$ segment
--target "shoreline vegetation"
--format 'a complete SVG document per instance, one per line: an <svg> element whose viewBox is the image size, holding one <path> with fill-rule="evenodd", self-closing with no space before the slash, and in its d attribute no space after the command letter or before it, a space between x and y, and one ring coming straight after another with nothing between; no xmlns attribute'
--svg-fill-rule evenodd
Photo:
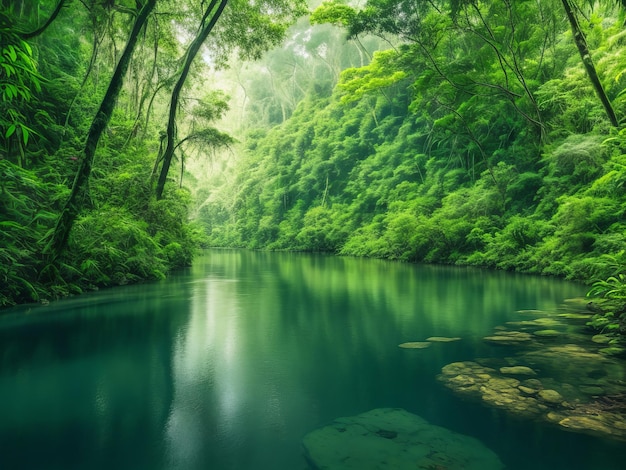
<svg viewBox="0 0 626 470"><path fill-rule="evenodd" d="M599 332L619 335L626 332L626 134L620 122L626 114L624 7L618 2L600 2L592 8L559 1L535 4L434 1L415 8L402 0L367 1L361 9L339 2L324 2L307 12L303 0L272 0L272 8L242 0L210 3L202 13L187 1L173 9L169 1L146 2L153 12L114 1L92 7L49 0L36 7L22 0L0 9L0 173L0 307L31 301L46 301L91 289L155 279L192 262L194 251L201 246L315 252L433 264L464 265L566 278L588 283L598 309L589 324ZM234 33L245 24L255 24L252 42ZM207 76L224 78L212 89L202 86ZM213 63L192 59L199 52L215 55ZM159 24L158 15L172 15L172 24ZM175 26L189 30L186 44ZM218 86L233 83L228 93Z"/></svg>

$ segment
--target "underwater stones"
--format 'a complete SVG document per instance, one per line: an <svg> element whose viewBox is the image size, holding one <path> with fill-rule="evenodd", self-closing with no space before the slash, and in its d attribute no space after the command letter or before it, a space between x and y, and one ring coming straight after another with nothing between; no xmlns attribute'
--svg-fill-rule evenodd
<svg viewBox="0 0 626 470"><path fill-rule="evenodd" d="M542 317L532 320L514 321L506 322L507 325L516 326L528 326L550 327L563 326L563 323L553 318L549 317Z"/></svg>
<svg viewBox="0 0 626 470"><path fill-rule="evenodd" d="M557 315L558 317L573 320L588 320L592 315L593 314L572 313L563 313Z"/></svg>
<svg viewBox="0 0 626 470"><path fill-rule="evenodd" d="M398 347L406 349L424 349L430 347L432 343L428 342L406 342L398 345Z"/></svg>
<svg viewBox="0 0 626 470"><path fill-rule="evenodd" d="M538 351L529 352L525 357L533 357L537 359L540 359L552 361L557 361L561 363L569 361L594 362L598 360L602 361L602 356L596 353L590 351L581 346L574 344L566 344L564 345L558 345L542 349Z"/></svg>
<svg viewBox="0 0 626 470"><path fill-rule="evenodd" d="M546 313L545 311L533 309L524 309L522 310L517 310L516 313L522 314L541 315L545 315Z"/></svg>
<svg viewBox="0 0 626 470"><path fill-rule="evenodd" d="M487 405L504 409L515 414L525 416L535 416L545 410L545 406L531 396L538 392L524 394L520 389L521 383L518 379L511 377L505 377L501 375L494 369L469 361L448 364L442 368L442 373L436 378L447 387L460 394L472 398L479 399Z"/></svg>
<svg viewBox="0 0 626 470"><path fill-rule="evenodd" d="M466 389L470 387L476 388L476 379L470 376L462 374L454 376L449 379L449 383L453 385L456 389Z"/></svg>
<svg viewBox="0 0 626 470"><path fill-rule="evenodd" d="M531 388L540 389L544 388L542 383L539 379L531 378L532 379L527 379L522 382L524 386L531 387Z"/></svg>
<svg viewBox="0 0 626 470"><path fill-rule="evenodd" d="M530 376L535 376L536 372L529 367L525 366L511 366L507 367L502 367L499 369L501 374L507 375Z"/></svg>
<svg viewBox="0 0 626 470"><path fill-rule="evenodd" d="M626 348L619 346L611 346L609 347L600 349L599 352L600 353L607 356L618 356L622 355L626 353Z"/></svg>
<svg viewBox="0 0 626 470"><path fill-rule="evenodd" d="M605 393L604 389L598 386L590 385L581 385L580 387L579 385L579 390L583 393L587 395L596 396L605 394Z"/></svg>
<svg viewBox="0 0 626 470"><path fill-rule="evenodd" d="M459 337L444 337L435 336L427 338L425 341L419 341L407 342L397 345L401 348L410 349L424 349L430 347L432 343L444 343L458 341L462 339Z"/></svg>
<svg viewBox="0 0 626 470"><path fill-rule="evenodd" d="M539 330L532 333L536 336L547 338L553 338L561 335L562 333L556 330L552 329L546 329L542 330Z"/></svg>
<svg viewBox="0 0 626 470"><path fill-rule="evenodd" d="M551 422L559 425L568 430L587 434L596 435L621 441L626 441L626 407L623 400L625 394L610 396L604 396L598 399L583 403L578 403L570 409L554 411L547 414L546 419Z"/></svg>
<svg viewBox="0 0 626 470"><path fill-rule="evenodd" d="M562 383L569 383L575 385L594 385L602 387L607 394L614 394L621 393L625 387L626 369L622 360L588 350L578 345L569 344L565 345L557 345L526 352L518 359L536 370L541 370L541 375L552 377L556 382L556 387L563 392ZM570 399L580 393L575 391Z"/></svg>
<svg viewBox="0 0 626 470"><path fill-rule="evenodd" d="M466 373L472 375L478 375L482 373L484 374L486 378L489 378L491 373L495 373L495 369L490 368L471 361L465 361L461 362L456 362L448 364L442 368L442 374L449 376L454 376L462 373Z"/></svg>
<svg viewBox="0 0 626 470"><path fill-rule="evenodd" d="M426 341L431 342L452 342L461 340L461 338L459 337L444 337L434 336L426 339Z"/></svg>
<svg viewBox="0 0 626 470"><path fill-rule="evenodd" d="M551 412L547 414L547 420L557 424L567 430L605 437L610 437L622 441L626 440L626 420L623 415L610 412L604 412L600 414L591 414L585 410L578 410L579 413L586 413L584 414L568 414L565 412Z"/></svg>
<svg viewBox="0 0 626 470"><path fill-rule="evenodd" d="M304 437L303 444L306 459L314 469L341 470L376 468L393 470L424 469L442 469L497 470L505 467L496 455L479 441L471 437L456 433L439 426L432 425L420 417L401 409L381 408L350 417L338 418L328 425L313 431Z"/></svg>
<svg viewBox="0 0 626 470"><path fill-rule="evenodd" d="M495 327L493 335L482 338L485 342L495 345L518 346L503 356L499 354L444 366L437 380L456 393L469 399L480 401L487 406L498 408L511 415L555 424L565 430L626 442L626 365L620 356L626 357L626 342L608 334L589 336L583 325L592 316L591 312L567 308L564 313L548 317L549 312L531 311L524 312L536 316ZM550 338L558 338L554 343Z"/></svg>
<svg viewBox="0 0 626 470"><path fill-rule="evenodd" d="M528 396L533 396L537 394L539 390L529 387L523 385L519 385L518 388L523 395Z"/></svg>
<svg viewBox="0 0 626 470"><path fill-rule="evenodd" d="M560 393L555 390L549 389L545 389L538 392L538 397L545 402L551 404L555 405L559 404L564 401L563 397Z"/></svg>
<svg viewBox="0 0 626 470"><path fill-rule="evenodd" d="M611 434L611 429L606 425L599 420L588 416L572 416L570 417L566 417L559 421L559 424L564 427L578 430L582 430L597 431L603 434Z"/></svg>
<svg viewBox="0 0 626 470"><path fill-rule="evenodd" d="M591 337L592 342L599 344L608 344L612 339L612 337L608 335L602 334L597 334Z"/></svg>
<svg viewBox="0 0 626 470"><path fill-rule="evenodd" d="M498 331L493 335L484 337L483 341L496 345L517 345L531 341L532 337L530 333L517 331Z"/></svg>
<svg viewBox="0 0 626 470"><path fill-rule="evenodd" d="M515 388L520 384L519 380L513 378L493 376L487 379L485 386L485 391L494 391L498 393L515 393Z"/></svg>

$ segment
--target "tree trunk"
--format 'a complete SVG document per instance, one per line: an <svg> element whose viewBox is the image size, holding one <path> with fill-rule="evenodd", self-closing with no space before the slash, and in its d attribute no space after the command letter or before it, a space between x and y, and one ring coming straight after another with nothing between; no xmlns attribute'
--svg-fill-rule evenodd
<svg viewBox="0 0 626 470"><path fill-rule="evenodd" d="M85 194L98 142L110 119L126 73L134 49L141 30L145 24L149 15L156 5L156 0L147 0L136 19L126 46L109 84L107 91L93 120L88 134L83 152L82 159L74 180L71 193L57 221L53 235L44 250L44 254L48 255L52 263L59 256L66 247L70 231L75 220L84 203Z"/></svg>
<svg viewBox="0 0 626 470"><path fill-rule="evenodd" d="M561 0L571 27L575 43L577 47L583 63L592 84L600 100L611 123L614 127L618 127L619 124L613 108L605 92L594 65L587 45L585 36L573 11L569 0Z"/></svg>
<svg viewBox="0 0 626 470"><path fill-rule="evenodd" d="M168 125L167 130L167 145L163 157L163 162L156 188L156 197L159 201L162 197L165 184L173 156L175 148L176 115L181 91L190 69L191 65L201 46L212 30L222 13L228 1L228 0L212 0L206 11L202 20L202 25L198 34L190 45L187 51L184 65L179 78L172 92L170 104ZM218 1L220 2L208 23L205 23L206 19L210 16Z"/></svg>
<svg viewBox="0 0 626 470"><path fill-rule="evenodd" d="M39 35L43 33L48 27L56 18L65 4L66 0L59 0L57 6L49 18L42 26L38 28L34 31L27 33L22 33L21 36L24 39L30 39Z"/></svg>

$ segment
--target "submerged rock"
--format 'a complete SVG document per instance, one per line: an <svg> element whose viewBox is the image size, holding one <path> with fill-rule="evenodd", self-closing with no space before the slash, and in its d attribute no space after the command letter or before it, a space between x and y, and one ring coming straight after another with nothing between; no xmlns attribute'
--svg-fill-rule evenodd
<svg viewBox="0 0 626 470"><path fill-rule="evenodd" d="M459 337L442 337L434 336L426 339L426 341L433 342L452 342L461 340L461 338Z"/></svg>
<svg viewBox="0 0 626 470"><path fill-rule="evenodd" d="M422 349L430 347L432 343L425 341L427 342L408 342L402 343L398 345L400 348L411 349Z"/></svg>
<svg viewBox="0 0 626 470"><path fill-rule="evenodd" d="M543 337L556 337L562 334L562 333L556 330L552 329L542 329L544 330L539 330L532 333L536 336Z"/></svg>
<svg viewBox="0 0 626 470"><path fill-rule="evenodd" d="M544 315L548 312L544 311L535 309L524 309L522 310L517 310L516 313L523 314L542 315Z"/></svg>
<svg viewBox="0 0 626 470"><path fill-rule="evenodd" d="M599 352L602 354L609 356L621 356L625 354L626 354L626 348L619 346L611 346L609 347L600 349Z"/></svg>
<svg viewBox="0 0 626 470"><path fill-rule="evenodd" d="M498 331L495 335L483 337L483 340L489 343L499 345L516 345L532 341L532 336L530 333L517 331Z"/></svg>
<svg viewBox="0 0 626 470"><path fill-rule="evenodd" d="M523 394L527 396L532 396L536 395L539 391L537 389L523 385L519 385L518 388L522 394Z"/></svg>
<svg viewBox="0 0 626 470"><path fill-rule="evenodd" d="M591 337L592 342L599 344L607 344L613 339L611 336L603 334L597 334Z"/></svg>
<svg viewBox="0 0 626 470"><path fill-rule="evenodd" d="M560 345L520 355L525 362L540 365L537 371L526 366L506 366L496 369L471 361L457 362L445 365L437 379L454 392L517 416L550 422L570 431L596 435L626 442L626 381L622 380L626 372L622 363L610 360L600 354L591 352L577 345ZM528 370L541 373L542 377L522 378ZM552 375L558 370L564 372L561 381ZM543 376L547 369L551 371L549 376Z"/></svg>
<svg viewBox="0 0 626 470"><path fill-rule="evenodd" d="M508 367L500 367L500 373L506 375L530 376L535 376L536 372L529 367L525 366L512 366Z"/></svg>
<svg viewBox="0 0 626 470"><path fill-rule="evenodd" d="M531 388L528 380L523 383L512 377L503 377L497 370L469 361L448 364L442 368L442 373L436 378L447 387L460 394L479 399L485 404L506 410L517 415L529 417L534 417L539 415L547 409L545 405L534 397L542 387L538 380L539 385Z"/></svg>
<svg viewBox="0 0 626 470"><path fill-rule="evenodd" d="M590 410L583 408L578 408L570 413L554 412L547 413L547 420L554 423L568 430L604 437L609 437L623 441L626 440L626 417L621 414L608 411L604 411L601 413L590 414Z"/></svg>
<svg viewBox="0 0 626 470"><path fill-rule="evenodd" d="M590 385L582 385L578 387L580 391L585 394L588 395L596 396L605 394L605 393L604 389L598 386Z"/></svg>
<svg viewBox="0 0 626 470"><path fill-rule="evenodd" d="M538 392L538 396L545 402L552 404L561 404L564 400L563 396L558 392L554 390L550 389L545 389Z"/></svg>
<svg viewBox="0 0 626 470"><path fill-rule="evenodd" d="M559 316L557 317L573 320L586 320L590 319L592 315L591 313L587 314L581 313L562 313L557 315Z"/></svg>
<svg viewBox="0 0 626 470"><path fill-rule="evenodd" d="M303 444L306 459L314 469L337 470L363 469L416 470L422 469L471 470L497 470L505 468L497 455L474 438L453 432L442 427L430 424L422 418L401 409L381 408L354 416L336 419L329 425L311 432L304 437Z"/></svg>
<svg viewBox="0 0 626 470"><path fill-rule="evenodd" d="M513 321L506 322L507 325L516 326L526 326L533 327L538 326L547 328L561 326L565 326L561 322L553 318L547 317L538 318L533 320Z"/></svg>

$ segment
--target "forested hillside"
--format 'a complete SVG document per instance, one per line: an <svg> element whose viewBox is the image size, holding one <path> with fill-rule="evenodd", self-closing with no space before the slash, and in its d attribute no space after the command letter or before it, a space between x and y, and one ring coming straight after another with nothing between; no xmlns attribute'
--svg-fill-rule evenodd
<svg viewBox="0 0 626 470"><path fill-rule="evenodd" d="M216 87L202 79L207 70L225 66L230 58L254 59L281 42L288 26L306 11L302 0L211 0L142 0L1 0L0 11L0 307L19 302L44 301L94 288L162 277L172 269L189 264L204 234L189 221L190 193L183 185L182 176L187 157L232 143L232 138L213 125L228 108L227 99Z"/></svg>
<svg viewBox="0 0 626 470"><path fill-rule="evenodd" d="M259 113L248 121L259 124L249 130L224 173L199 189L198 214L212 245L285 250L319 251L420 262L484 266L590 281L624 273L626 145L622 122L626 116L626 47L625 10L619 1L433 1L371 0L356 8L342 2L324 3L311 14L312 31L331 26L367 55L363 42L377 37L379 48L365 64L343 68L334 87L309 86L289 119L268 126Z"/></svg>
<svg viewBox="0 0 626 470"><path fill-rule="evenodd" d="M615 298L624 310L626 139L622 126L626 115L626 8L622 0L584 1L371 0L364 2L308 2L301 0L131 0L2 0L0 14L0 230L0 306L21 302L42 301L93 288L164 277L169 270L190 264L197 246L245 247L257 249L314 251L419 262L471 265L558 276L590 282L601 279L594 292Z"/></svg>

